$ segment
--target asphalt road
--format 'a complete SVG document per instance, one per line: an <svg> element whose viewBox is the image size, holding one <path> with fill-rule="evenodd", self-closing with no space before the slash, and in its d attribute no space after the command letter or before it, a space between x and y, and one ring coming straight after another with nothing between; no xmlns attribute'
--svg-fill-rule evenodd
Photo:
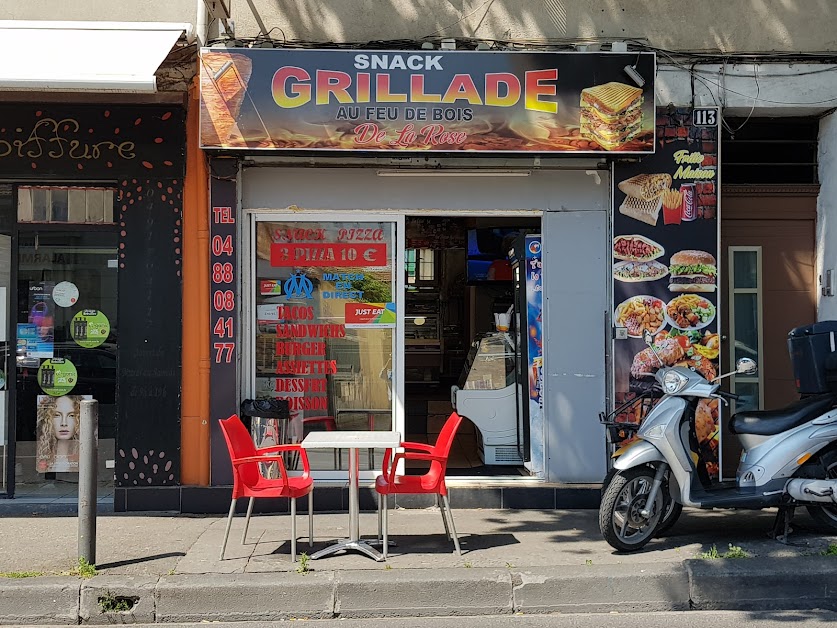
<svg viewBox="0 0 837 628"><path fill-rule="evenodd" d="M802 611L761 613L731 612L630 613L618 614L550 615L467 617L453 617L360 619L310 620L303 623L312 628L512 628L692 628L697 625L703 628L737 628L741 626L756 628L820 628L837 623L837 613L814 609ZM289 622L255 622L213 623L213 628L255 628L265 626L287 626ZM136 624L137 627L158 628L162 625L173 627L180 626L205 626L206 624Z"/></svg>

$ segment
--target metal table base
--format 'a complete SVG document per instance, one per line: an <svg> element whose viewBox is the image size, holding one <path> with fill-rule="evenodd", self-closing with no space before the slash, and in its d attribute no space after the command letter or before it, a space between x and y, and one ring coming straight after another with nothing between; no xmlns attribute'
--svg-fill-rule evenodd
<svg viewBox="0 0 837 628"><path fill-rule="evenodd" d="M357 551L377 561L385 561L384 555L372 546L381 542L373 540L364 540L360 538L359 513L359 450L371 447L395 448L400 444L400 434L396 432L319 432L311 432L302 443L302 448L344 448L349 450L349 481L348 485L349 501L349 536L315 553L310 558L317 559L344 551Z"/></svg>

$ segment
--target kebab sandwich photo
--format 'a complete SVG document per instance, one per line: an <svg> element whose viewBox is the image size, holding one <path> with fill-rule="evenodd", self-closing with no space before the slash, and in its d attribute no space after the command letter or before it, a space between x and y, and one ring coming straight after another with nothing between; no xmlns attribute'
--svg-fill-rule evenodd
<svg viewBox="0 0 837 628"><path fill-rule="evenodd" d="M619 183L618 188L627 196L619 208L619 213L656 227L662 206L663 194L670 189L672 182L672 176L663 172L659 174L639 174Z"/></svg>

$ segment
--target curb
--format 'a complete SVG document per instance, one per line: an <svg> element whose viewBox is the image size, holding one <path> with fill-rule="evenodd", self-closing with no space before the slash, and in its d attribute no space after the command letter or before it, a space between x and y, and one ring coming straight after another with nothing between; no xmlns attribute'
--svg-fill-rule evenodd
<svg viewBox="0 0 837 628"><path fill-rule="evenodd" d="M479 568L319 571L306 574L286 573L203 574L162 576L158 578L102 575L86 581L65 577L44 577L0 582L0 624L68 624L157 623L213 621L274 621L288 619L499 615L517 613L590 613L707 610L760 610L837 609L837 559L826 557L762 558L717 561L693 559L673 564L563 566L528 570ZM103 612L100 600L126 600L131 610Z"/></svg>

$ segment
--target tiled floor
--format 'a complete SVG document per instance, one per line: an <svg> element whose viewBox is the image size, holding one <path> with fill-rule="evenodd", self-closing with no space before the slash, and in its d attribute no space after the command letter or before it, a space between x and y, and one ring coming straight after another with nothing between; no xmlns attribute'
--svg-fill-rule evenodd
<svg viewBox="0 0 837 628"><path fill-rule="evenodd" d="M501 475L516 476L522 473L517 467L486 466L480 459L475 425L467 419L463 419L452 446L447 469L449 475ZM406 441L434 444L442 428L452 411L450 400L433 399L410 402L408 392L408 412L406 422L407 433L405 439ZM411 461L408 465L408 472L419 473L428 468L425 463Z"/></svg>

